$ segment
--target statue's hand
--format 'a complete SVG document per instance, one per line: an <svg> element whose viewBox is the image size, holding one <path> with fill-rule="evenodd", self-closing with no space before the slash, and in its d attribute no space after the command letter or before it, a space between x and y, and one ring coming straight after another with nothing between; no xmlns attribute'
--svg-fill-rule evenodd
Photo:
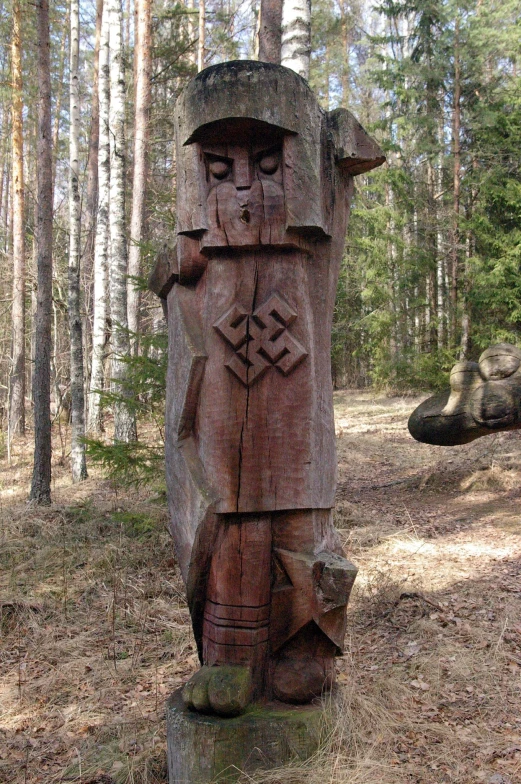
<svg viewBox="0 0 521 784"><path fill-rule="evenodd" d="M499 344L485 350L477 363L469 362L458 362L450 373L451 390L425 400L411 415L408 424L410 433L416 440L426 443L449 446L466 443L493 432L521 428L521 350L509 344Z"/></svg>

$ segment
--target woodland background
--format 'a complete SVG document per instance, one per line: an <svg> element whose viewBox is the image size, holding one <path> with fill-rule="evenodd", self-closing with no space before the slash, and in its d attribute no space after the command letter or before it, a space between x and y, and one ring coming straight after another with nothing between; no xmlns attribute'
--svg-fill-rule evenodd
<svg viewBox="0 0 521 784"><path fill-rule="evenodd" d="M169 536L161 458L166 345L162 310L142 284L164 243L172 243L175 231L175 163L172 121L174 98L201 66L235 57L255 57L259 8L255 2L142 0L104 0L110 29L101 28L102 2L0 1L0 783L5 784L163 784L167 781L164 700L199 667L182 581ZM446 385L446 372L460 355L474 360L485 346L502 339L519 344L520 312L521 143L520 12L515 0L410 0L382 3L313 1L310 82L324 107L348 106L385 149L388 163L367 177L359 176L339 285L333 336L333 371L339 476L335 521L347 554L360 569L350 603L345 655L336 661L340 701L332 733L316 759L274 772L241 778L247 784L513 784L521 778L521 541L518 528L521 475L519 432L502 433L456 448L426 447L407 435L406 418L422 397L387 397L377 390L409 390ZM89 440L88 479L86 469L81 429L83 412ZM37 426L53 421L43 440ZM49 363L48 391L40 382ZM122 488L122 479L147 485ZM31 474L33 504L26 504Z"/></svg>
<svg viewBox="0 0 521 784"><path fill-rule="evenodd" d="M516 1L388 0L375 5L364 0L317 0L313 3L310 82L324 108L348 107L384 147L388 164L368 176L359 176L339 285L333 333L333 380L336 387L375 385L399 390L445 385L446 371L457 358L476 358L484 347L495 341L519 342L521 314L521 164L520 13ZM87 433L99 435L103 427L102 408L131 409L118 439L134 440L136 406L160 405L164 355L164 322L157 301L141 289L158 251L175 238L175 164L172 122L173 105L184 84L202 67L231 58L256 58L259 8L254 0L187 0L187 4L161 0L106 2L112 37L101 26L102 2L54 2L50 8L50 76L52 147L52 233L51 416L55 422L69 414L71 399L86 391ZM6 445L23 427L23 408L30 414L32 389L40 348L35 339L38 192L36 187L38 116L39 39L35 7L19 0L1 3L0 88L0 389ZM103 114L121 98L116 155L103 136ZM72 468L76 480L84 473L80 429L73 421ZM121 287L127 287L128 322L122 317ZM122 224L119 237L107 239L107 224L117 225ZM114 161L120 172L111 176L109 199L107 175ZM119 219L112 212L111 202L120 206Z"/></svg>

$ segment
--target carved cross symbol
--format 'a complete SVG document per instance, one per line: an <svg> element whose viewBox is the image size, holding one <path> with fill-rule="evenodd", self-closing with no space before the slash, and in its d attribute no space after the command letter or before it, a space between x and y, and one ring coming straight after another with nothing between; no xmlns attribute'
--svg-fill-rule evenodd
<svg viewBox="0 0 521 784"><path fill-rule="evenodd" d="M231 345L235 353L224 365L245 385L249 386L259 379L272 365L286 377L307 356L307 352L288 330L289 325L296 320L297 314L279 294L274 294L250 315L240 304L234 303L213 326L224 340Z"/></svg>

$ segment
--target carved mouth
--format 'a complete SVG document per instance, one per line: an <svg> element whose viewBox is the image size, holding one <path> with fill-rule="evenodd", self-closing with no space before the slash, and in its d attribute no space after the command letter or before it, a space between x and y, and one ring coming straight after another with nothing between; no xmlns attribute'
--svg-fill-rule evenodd
<svg viewBox="0 0 521 784"><path fill-rule="evenodd" d="M248 209L243 209L240 216L240 220L244 223L248 224L250 221L250 213Z"/></svg>

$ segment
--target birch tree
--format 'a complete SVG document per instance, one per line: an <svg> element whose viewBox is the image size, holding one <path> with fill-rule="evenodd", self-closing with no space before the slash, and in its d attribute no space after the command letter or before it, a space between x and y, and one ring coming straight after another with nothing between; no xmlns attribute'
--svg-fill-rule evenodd
<svg viewBox="0 0 521 784"><path fill-rule="evenodd" d="M197 62L198 71L205 69L205 44L206 22L206 13L205 0L198 0L199 13L198 22L198 39Z"/></svg>
<svg viewBox="0 0 521 784"><path fill-rule="evenodd" d="M87 478L85 451L84 390L82 323L80 305L81 209L79 185L79 124L80 120L79 93L79 0L70 0L70 120L69 143L69 224L70 232L68 275L68 307L70 351L71 403L72 432L71 437L71 468L73 482L79 482Z"/></svg>
<svg viewBox="0 0 521 784"><path fill-rule="evenodd" d="M311 48L311 0L284 0L282 11L281 64L295 71L305 79L309 78Z"/></svg>
<svg viewBox="0 0 521 784"><path fill-rule="evenodd" d="M125 136L124 132L125 106L122 31L122 12L120 0L107 0L109 29L110 63L110 101L109 124L110 146L110 187L109 210L110 242L109 276L110 286L110 304L112 324L112 368L113 390L116 397L114 404L114 441L130 442L136 439L136 427L134 414L125 399L128 395L125 384L127 369L124 359L129 356L130 348L128 329L127 296L127 282L128 262L126 238L125 201Z"/></svg>
<svg viewBox="0 0 521 784"><path fill-rule="evenodd" d="M52 222L53 218L52 199L53 193L52 178L51 101L49 6L49 0L39 0L36 5L37 13L38 130L37 153L37 195L38 199L37 244L37 304L35 330L38 349L36 353L33 386L35 443L33 472L30 499L40 505L48 505L51 501L51 427L50 404L50 373L52 306Z"/></svg>
<svg viewBox="0 0 521 784"><path fill-rule="evenodd" d="M150 46L151 13L150 0L136 0L135 53L135 111L134 134L134 155L129 257L128 264L128 273L130 277L139 277L141 273L141 260L148 164L147 156L150 102L150 75L151 69ZM140 292L131 278L128 287L128 322L132 351L137 354L138 342L137 335L139 328Z"/></svg>
<svg viewBox="0 0 521 784"><path fill-rule="evenodd" d="M109 220L110 158L109 123L110 94L108 5L103 5L99 52L99 82L98 86L99 104L99 133L97 174L98 186L98 204L95 239L92 347L92 357L88 414L88 432L98 436L102 431L102 413L100 392L104 386L104 364L106 341L107 294Z"/></svg>
<svg viewBox="0 0 521 784"><path fill-rule="evenodd" d="M93 74L91 122L89 137L89 147L87 167L86 209L85 220L86 239L85 256L86 265L91 268L93 264L95 243L98 197L98 158L99 136L99 61L103 0L97 0L96 9L96 19L95 40L93 64Z"/></svg>
<svg viewBox="0 0 521 784"><path fill-rule="evenodd" d="M24 225L24 183L22 99L22 66L21 15L20 0L13 0L13 21L11 55L12 84L12 182L13 200L12 204L13 222L13 290L12 313L12 359L9 390L9 435L25 433L25 248Z"/></svg>

